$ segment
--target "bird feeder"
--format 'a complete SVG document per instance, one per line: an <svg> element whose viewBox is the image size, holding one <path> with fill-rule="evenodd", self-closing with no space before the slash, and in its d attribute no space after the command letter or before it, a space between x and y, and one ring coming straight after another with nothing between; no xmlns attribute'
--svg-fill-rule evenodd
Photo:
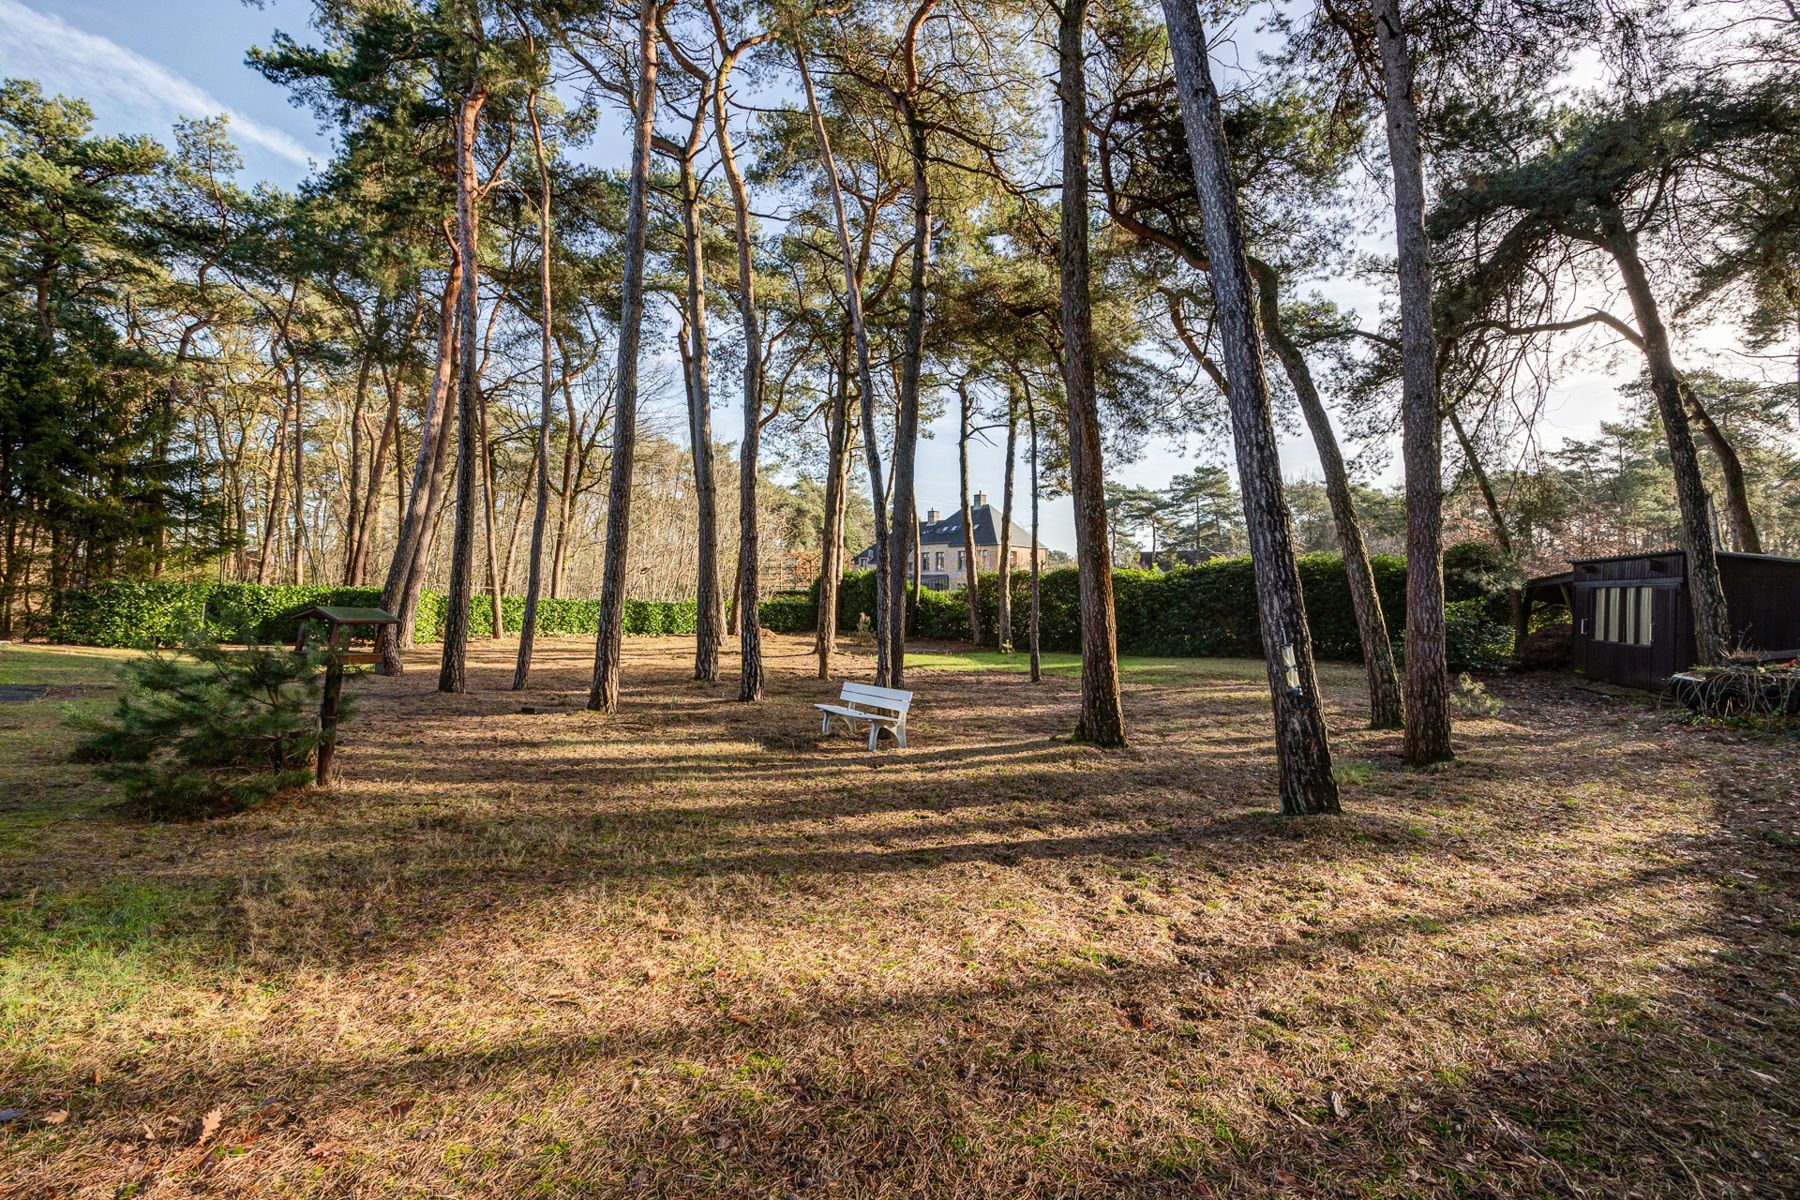
<svg viewBox="0 0 1800 1200"><path fill-rule="evenodd" d="M344 665L378 662L380 657L375 648L375 640L382 627L399 624L398 618L383 610L371 608L312 606L293 614L298 623L294 652L306 652L310 642L329 656L320 711L321 738L318 751L316 781L320 786L330 782L336 739Z"/></svg>

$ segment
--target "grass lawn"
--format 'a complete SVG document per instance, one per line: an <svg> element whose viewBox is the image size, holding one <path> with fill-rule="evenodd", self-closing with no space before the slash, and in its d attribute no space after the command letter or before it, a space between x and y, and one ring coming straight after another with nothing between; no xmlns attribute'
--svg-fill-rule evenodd
<svg viewBox="0 0 1800 1200"><path fill-rule="evenodd" d="M1079 668L1059 654L1034 686L1023 660L934 648L915 657L911 750L870 755L856 738L818 739L808 638L767 634L769 699L754 707L690 678L687 639L627 639L623 713L604 719L583 710L592 644L545 640L530 691L508 692L513 643L476 643L466 696L438 696L429 651L402 678L355 677L336 786L207 823L152 825L130 816L67 752L66 707L103 705L114 653L0 647L0 682L52 684L46 697L0 711L0 1110L0 1197L742 1197L1779 1196L1800 1193L1800 761L1795 741L1688 727L1667 710L1540 676L1491 682L1502 710L1458 724L1458 761L1426 772L1401 766L1398 734L1361 730L1361 669L1321 669L1347 812L1338 819L1277 818L1261 663L1126 660L1130 749L1109 754L1069 743ZM872 664L852 649L841 668L866 679Z"/></svg>

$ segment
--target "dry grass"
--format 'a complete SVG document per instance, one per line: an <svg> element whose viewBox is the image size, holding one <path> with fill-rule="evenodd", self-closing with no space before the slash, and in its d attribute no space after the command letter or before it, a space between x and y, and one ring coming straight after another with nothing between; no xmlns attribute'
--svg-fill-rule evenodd
<svg viewBox="0 0 1800 1200"><path fill-rule="evenodd" d="M208 825L148 826L120 816L82 768L59 760L56 700L0 707L1 1104L30 1114L0 1127L0 1194L22 1197L351 1196L1779 1196L1800 1190L1799 784L1793 743L1683 727L1671 713L1542 678L1493 683L1503 711L1459 726L1459 761L1426 773L1400 767L1397 736L1360 731L1357 673L1324 670L1347 813L1335 821L1276 818L1260 663L1140 663L1127 672L1132 749L1110 755L1067 744L1076 680L970 670L917 671L913 750L870 755L851 739L817 740L805 639L769 636L771 697L753 708L686 678L684 640L628 641L624 714L605 720L582 711L590 647L550 641L531 692L507 692L511 646L478 646L468 696L437 696L426 656L405 678L357 680L362 715L346 734L341 785ZM8 679L57 683L57 657L0 663Z"/></svg>

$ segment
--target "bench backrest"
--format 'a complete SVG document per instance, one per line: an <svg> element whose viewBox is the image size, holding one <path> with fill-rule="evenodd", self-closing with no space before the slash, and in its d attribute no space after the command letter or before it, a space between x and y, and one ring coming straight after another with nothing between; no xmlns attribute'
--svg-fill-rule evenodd
<svg viewBox="0 0 1800 1200"><path fill-rule="evenodd" d="M880 709L902 714L909 710L913 693L909 691L878 687L847 681L842 688L840 700L858 707Z"/></svg>

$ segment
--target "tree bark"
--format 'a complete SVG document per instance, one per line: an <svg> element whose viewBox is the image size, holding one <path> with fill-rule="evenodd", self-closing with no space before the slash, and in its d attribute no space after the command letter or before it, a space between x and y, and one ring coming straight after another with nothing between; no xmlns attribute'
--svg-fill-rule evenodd
<svg viewBox="0 0 1800 1200"><path fill-rule="evenodd" d="M460 298L459 340L460 354L457 382L459 440L457 461L456 510L438 689L441 693L460 693L466 690L465 665L473 581L473 556L478 482L485 477L478 382L478 330L479 312L477 202L477 180L474 151L480 113L488 93L473 83L463 98L457 129L457 237L464 275Z"/></svg>
<svg viewBox="0 0 1800 1200"><path fill-rule="evenodd" d="M549 506L549 452L555 382L552 369L553 329L552 253L553 242L551 181L537 107L538 92L534 89L526 103L540 188L538 218L540 229L540 409L535 451L536 489L526 592L512 690L522 690L528 685L537 625L537 614L543 583L543 553Z"/></svg>
<svg viewBox="0 0 1800 1200"><path fill-rule="evenodd" d="M1012 552L1011 539L1014 505L1016 450L1018 421L1016 411L1009 395L1007 419L1007 433L1003 477L1003 509L999 534L999 561L997 565L997 620L996 643L1000 653L1012 652L1011 588L1010 556Z"/></svg>
<svg viewBox="0 0 1800 1200"><path fill-rule="evenodd" d="M634 101L634 126L626 229L624 241L613 449L594 670L587 707L606 714L618 710L620 661L625 608L626 572L637 412L638 360L643 314L648 192L657 74L657 0L641 0L639 20L639 78Z"/></svg>
<svg viewBox="0 0 1800 1200"><path fill-rule="evenodd" d="M877 684L898 689L905 685L904 663L908 604L907 592L908 556L917 552L915 474L919 416L919 392L923 363L927 297L926 280L931 248L931 198L927 168L928 154L926 127L910 96L901 96L899 105L907 132L912 174L913 227L906 328L896 419L891 498L892 534L890 538L887 582L889 616L887 674ZM914 585L922 587L915 566Z"/></svg>
<svg viewBox="0 0 1800 1200"><path fill-rule="evenodd" d="M303 373L297 358L293 357L290 350L290 359L293 363L292 382L294 394L293 479L293 517L292 582L297 586L304 585L304 436L305 432L304 411Z"/></svg>
<svg viewBox="0 0 1800 1200"><path fill-rule="evenodd" d="M1291 815L1335 813L1340 807L1321 707L1279 459L1248 270L1241 217L1230 169L1218 98L1211 79L1203 28L1192 0L1163 0L1174 69L1209 254L1214 307L1221 332L1239 478L1257 590L1259 618L1273 708L1282 812Z"/></svg>
<svg viewBox="0 0 1800 1200"><path fill-rule="evenodd" d="M504 636L504 619L496 527L496 489L488 406L484 390L477 388L478 409L480 414L479 429L482 499L486 554L487 584L491 600L490 633L495 640Z"/></svg>
<svg viewBox="0 0 1800 1200"><path fill-rule="evenodd" d="M1068 410L1070 474L1079 570L1082 667L1081 707L1075 737L1103 747L1123 747L1126 737L1117 667L1117 633L1097 396L1093 370L1093 342L1089 279L1088 142L1083 38L1088 0L1064 0L1059 25L1059 90L1063 152L1061 235L1059 258L1064 379Z"/></svg>
<svg viewBox="0 0 1800 1200"><path fill-rule="evenodd" d="M837 612L841 581L849 450L849 381L850 337L847 329L841 345L830 406L827 411L828 461L819 572L819 587L815 629L815 652L818 662L818 679L831 679L837 629Z"/></svg>
<svg viewBox="0 0 1800 1200"><path fill-rule="evenodd" d="M806 62L802 39L797 36L795 55L831 200L843 263L845 308L851 331L856 365L856 384L874 517L875 557L875 627L878 683L889 678L887 629L887 590L885 582L888 565L889 537L885 491L875 415L875 400L867 332L862 308L861 277L853 247L833 151Z"/></svg>
<svg viewBox="0 0 1800 1200"><path fill-rule="evenodd" d="M1452 759L1442 566L1441 420L1437 392L1436 337L1433 326L1431 265L1424 221L1425 199L1421 139L1413 89L1414 61L1396 0L1371 0L1383 75L1385 122L1394 186L1403 372L1401 412L1407 519L1407 613L1405 647L1405 760L1414 766Z"/></svg>
<svg viewBox="0 0 1800 1200"><path fill-rule="evenodd" d="M969 613L971 640L977 646L982 645L981 613L979 595L979 575L970 499L969 444L972 421L972 406L966 376L958 380L957 388L960 404L959 463L960 499L965 561L965 597Z"/></svg>
<svg viewBox="0 0 1800 1200"><path fill-rule="evenodd" d="M348 457L349 473L347 485L345 556L342 580L345 586L356 586L358 582L355 574L361 543L366 535L363 526L365 508L361 503L363 423L368 383L374 352L374 348L365 344L359 363L349 426L350 441ZM376 471L372 475L378 485L380 472ZM159 542L157 571L161 569Z"/></svg>
<svg viewBox="0 0 1800 1200"><path fill-rule="evenodd" d="M739 317L744 337L743 386L743 434L740 446L738 612L740 653L740 702L760 701L763 689L759 610L759 539L757 497L761 432L762 346L754 283L749 203L746 185L735 159L727 120L725 78L732 64L729 56L720 71L719 82L713 93L715 126L720 158L732 196L737 247Z"/></svg>
<svg viewBox="0 0 1800 1200"><path fill-rule="evenodd" d="M462 259L452 240L452 261L440 299L438 341L433 380L423 419L409 499L405 504L382 596L382 608L398 618L399 625L380 627L375 646L381 657L378 669L382 674L398 675L404 672L403 652L411 647L421 582L422 548L428 536L427 518L432 515L433 497L441 484L448 426L447 403L456 348L456 330L462 280Z"/></svg>
<svg viewBox="0 0 1800 1200"><path fill-rule="evenodd" d="M565 406L566 424L561 473L561 487L558 492L557 532L549 584L550 598L561 598L576 490L579 482L579 471L586 458L581 452L582 435L570 377L570 362L565 346L558 341L558 356L561 362L560 384Z"/></svg>
<svg viewBox="0 0 1800 1200"><path fill-rule="evenodd" d="M709 336L707 331L704 252L700 227L699 189L691 155L682 157L678 165L687 278L686 292L689 383L689 428L697 514L697 616L694 679L714 683L720 678L720 658L725 632L718 559L717 501L711 419ZM702 122L696 118L696 136Z"/></svg>
<svg viewBox="0 0 1800 1200"><path fill-rule="evenodd" d="M1370 696L1368 721L1372 729L1402 728L1404 708L1399 675L1342 452L1304 354L1284 330L1280 311L1279 276L1271 266L1252 258L1247 261L1256 278L1263 336L1273 349L1293 387L1319 456L1328 500L1347 577L1353 612L1357 623Z"/></svg>
<svg viewBox="0 0 1800 1200"><path fill-rule="evenodd" d="M1658 305L1632 235L1617 213L1610 214L1603 231L1604 244L1620 270L1642 337L1642 350L1648 365L1652 395L1663 424L1682 524L1682 543L1685 554L1697 658L1704 665L1722 664L1731 647L1731 632L1708 509L1708 499L1684 402L1681 376L1674 363Z"/></svg>
<svg viewBox="0 0 1800 1200"><path fill-rule="evenodd" d="M1717 460L1724 486L1727 517L1733 540L1738 552L1762 554L1762 544L1750 506L1746 479L1739 455L1714 420L1683 373L1680 377L1682 394L1687 408Z"/></svg>
<svg viewBox="0 0 1800 1200"><path fill-rule="evenodd" d="M1041 682L1040 635L1040 595L1041 567L1039 550L1040 488L1038 430L1034 401L1028 390L1026 397L1030 447L1031 507L1030 525L1031 539L1031 560L1029 590L1028 637L1031 683Z"/></svg>

